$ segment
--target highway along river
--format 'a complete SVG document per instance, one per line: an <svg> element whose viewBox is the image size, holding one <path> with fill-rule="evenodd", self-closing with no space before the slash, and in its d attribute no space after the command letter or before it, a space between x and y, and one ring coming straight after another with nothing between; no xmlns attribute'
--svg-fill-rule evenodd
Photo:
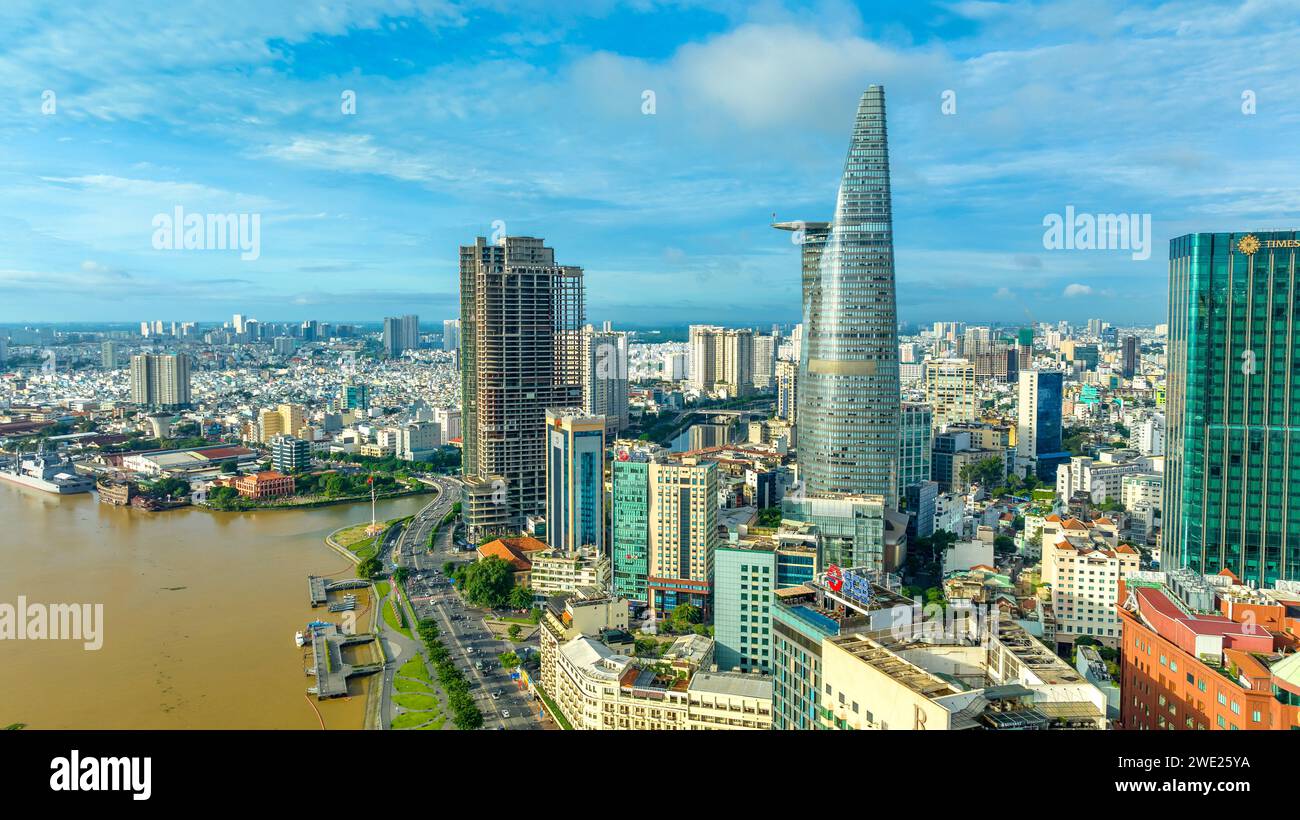
<svg viewBox="0 0 1300 820"><path fill-rule="evenodd" d="M339 616L308 606L307 574L354 578L351 562L324 544L323 538L338 527L369 520L369 503L253 513L214 513L188 508L156 514L98 503L94 493L61 497L0 482L0 605L16 606L20 594L31 604L103 604L103 647L93 652L74 640L0 640L0 727L23 722L30 728L321 728L362 728L370 678L353 678L349 698L322 702L307 699L304 650L294 645L294 633L315 618L339 622ZM432 497L423 495L379 502L376 514L382 520L414 514ZM367 591L358 589L359 629L367 628L371 613Z"/></svg>

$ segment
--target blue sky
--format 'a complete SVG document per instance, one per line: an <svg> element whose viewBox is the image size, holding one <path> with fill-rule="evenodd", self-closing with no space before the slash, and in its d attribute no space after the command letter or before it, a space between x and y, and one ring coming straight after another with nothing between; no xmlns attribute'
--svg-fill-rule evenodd
<svg viewBox="0 0 1300 820"><path fill-rule="evenodd" d="M1100 317L1119 323L1164 321L1168 239L1192 231L1299 226L1300 20L1289 0L1130 2L671 2L423 2L144 4L134 2L50 3L5 0L0 15L0 322L214 320L239 312L263 319L367 320L414 311L430 322L455 315L457 248L504 221L508 233L544 236L561 262L586 268L589 320L631 324L713 321L747 325L798 319L798 251L770 220L825 219L831 213L858 95L870 83L884 83L888 94L899 310L903 320L1038 321ZM1043 218L1071 206L1083 213L1150 213L1155 238L1149 260L1125 251L1046 250ZM260 257L246 261L230 250L155 250L152 219L180 205L188 213L249 213L261 218ZM344 91L355 91L356 114L341 112ZM955 92L956 114L941 110L945 91ZM655 92L655 113L642 114L645 90ZM1255 114L1242 113L1245 92L1254 96Z"/></svg>

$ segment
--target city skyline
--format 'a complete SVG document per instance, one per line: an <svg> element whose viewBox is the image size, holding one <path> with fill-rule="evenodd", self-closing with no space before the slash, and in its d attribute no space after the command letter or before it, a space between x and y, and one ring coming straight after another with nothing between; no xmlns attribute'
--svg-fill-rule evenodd
<svg viewBox="0 0 1300 820"><path fill-rule="evenodd" d="M838 176L833 146L851 120L843 113L870 82L890 85L894 119L899 317L920 323L957 314L972 320L1111 317L1117 322L1162 322L1167 240L1190 231L1294 227L1295 194L1277 185L1297 169L1285 150L1286 127L1300 115L1282 67L1254 59L1260 48L1290 43L1296 28L1264 2L1233 10L1198 2L1168 3L1075 24L1070 2L1041 3L1032 25L1020 24L1012 5L918 4L883 22L845 2L709 11L689 5L642 11L599 9L595 18L539 7L409 13L403 4L274 19L239 14L196 28L186 7L142 15L154 38L100 42L75 64L50 57L110 28L120 12L1 12L28 40L0 63L5 88L0 126L11 154L0 174L5 322L139 318L138 313L219 317L235 312L332 321L398 314L455 315L456 249L464 235L546 235L589 272L589 316L616 322L791 321L799 315L798 251L766 229L772 217L822 219ZM1078 210L1081 215L1130 214L1150 219L1145 260L1124 251L1047 250L1043 220ZM257 252L155 248L156 218L179 209L191 216L258 215ZM646 305L619 285L630 276L674 297ZM1205 85L1196 71L1203 53L1215 53L1215 83ZM581 134L562 120L516 113L574 110Z"/></svg>

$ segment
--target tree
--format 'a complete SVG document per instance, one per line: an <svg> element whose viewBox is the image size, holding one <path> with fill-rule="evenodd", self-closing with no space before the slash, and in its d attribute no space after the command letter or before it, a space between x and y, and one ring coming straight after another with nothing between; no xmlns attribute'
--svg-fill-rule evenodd
<svg viewBox="0 0 1300 820"><path fill-rule="evenodd" d="M466 567L464 571L462 588L469 601L476 606L499 608L506 606L509 602L514 583L513 568L510 563L496 556L490 556Z"/></svg>
<svg viewBox="0 0 1300 820"><path fill-rule="evenodd" d="M393 574L393 578L398 585L404 584L410 575L410 569L406 567L397 567Z"/></svg>
<svg viewBox="0 0 1300 820"><path fill-rule="evenodd" d="M376 557L373 556L362 560L358 566L358 576L365 579L371 579L378 576L382 571L382 562Z"/></svg>
<svg viewBox="0 0 1300 820"><path fill-rule="evenodd" d="M509 600L510 608L524 610L530 608L533 600L533 594L529 588L521 586L516 586L511 590Z"/></svg>
<svg viewBox="0 0 1300 820"><path fill-rule="evenodd" d="M510 626L507 633L510 640L517 641L521 632L521 626L517 623Z"/></svg>
<svg viewBox="0 0 1300 820"><path fill-rule="evenodd" d="M1006 477L1006 467L1004 458L994 456L972 463L964 465L959 472L959 476L963 483L968 485L978 483L981 487L990 488L1001 486L1004 482Z"/></svg>

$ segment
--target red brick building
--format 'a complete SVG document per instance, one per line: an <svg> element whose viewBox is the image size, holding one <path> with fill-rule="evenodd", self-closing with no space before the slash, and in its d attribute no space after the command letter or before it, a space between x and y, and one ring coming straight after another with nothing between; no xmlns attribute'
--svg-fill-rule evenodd
<svg viewBox="0 0 1300 820"><path fill-rule="evenodd" d="M1123 583L1118 610L1122 625L1121 668L1121 726L1126 729L1256 729L1300 729L1300 655L1295 652L1297 629L1300 625L1300 600L1274 591L1261 591L1230 583L1223 586L1201 584L1191 589L1130 579Z"/></svg>

